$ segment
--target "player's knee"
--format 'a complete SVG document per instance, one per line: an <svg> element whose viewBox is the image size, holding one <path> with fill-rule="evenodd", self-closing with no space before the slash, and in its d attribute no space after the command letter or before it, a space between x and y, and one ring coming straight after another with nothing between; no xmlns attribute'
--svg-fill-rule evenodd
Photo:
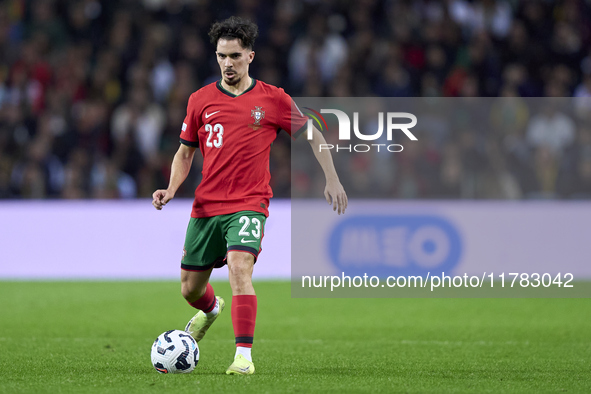
<svg viewBox="0 0 591 394"><path fill-rule="evenodd" d="M245 256L239 255L234 258L228 262L228 267L230 274L235 277L246 277L251 278L254 262L250 255Z"/></svg>
<svg viewBox="0 0 591 394"><path fill-rule="evenodd" d="M188 281L182 281L181 284L181 293L184 298L189 302L193 302L197 300L202 297L205 292L206 288L199 288L192 283Z"/></svg>
<svg viewBox="0 0 591 394"><path fill-rule="evenodd" d="M229 266L229 274L231 278L231 282L236 286L241 287L250 285L252 280L252 263L237 263Z"/></svg>
<svg viewBox="0 0 591 394"><path fill-rule="evenodd" d="M235 264L231 266L229 266L229 272L231 276L237 279L250 279L252 270L247 265L243 264Z"/></svg>

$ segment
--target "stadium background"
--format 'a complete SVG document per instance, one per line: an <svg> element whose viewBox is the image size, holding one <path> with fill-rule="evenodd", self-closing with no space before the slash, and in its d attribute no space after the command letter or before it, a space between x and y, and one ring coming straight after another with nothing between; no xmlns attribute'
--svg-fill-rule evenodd
<svg viewBox="0 0 591 394"><path fill-rule="evenodd" d="M582 114L591 109L591 4L582 0L546 1L455 0L443 1L273 1L253 0L231 1L110 1L8 0L0 3L0 197L6 199L103 199L149 197L155 189L166 185L188 96L199 87L220 78L207 32L212 22L235 14L253 19L261 27L251 76L282 87L293 96L439 96L448 97L467 96L578 97ZM439 138L422 138L408 155L392 155L389 164L398 170L390 181L393 187L379 191L379 198L466 198L470 199L587 198L591 196L591 122L576 115L566 120L570 127L557 138L541 137L527 121L505 134L475 133L462 129L445 133ZM289 138L282 132L271 153L272 184L276 197L290 197ZM317 197L319 191L315 181L302 172L293 180L299 196ZM176 196L191 197L200 175L195 170ZM494 187L499 163L506 169L502 176L511 187ZM370 165L367 158L350 162L351 174ZM345 188L355 188L354 176L342 175ZM481 179L483 187L474 187L472 179ZM201 165L198 154L194 167Z"/></svg>

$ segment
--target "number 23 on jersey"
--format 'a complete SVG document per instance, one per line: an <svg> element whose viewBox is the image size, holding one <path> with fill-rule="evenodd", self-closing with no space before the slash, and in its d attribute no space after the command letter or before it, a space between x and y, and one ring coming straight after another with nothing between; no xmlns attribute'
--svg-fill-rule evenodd
<svg viewBox="0 0 591 394"><path fill-rule="evenodd" d="M222 148L221 147L223 143L223 139L224 127L218 123L214 125L208 124L205 125L205 130L208 134L206 144L207 148L208 147Z"/></svg>

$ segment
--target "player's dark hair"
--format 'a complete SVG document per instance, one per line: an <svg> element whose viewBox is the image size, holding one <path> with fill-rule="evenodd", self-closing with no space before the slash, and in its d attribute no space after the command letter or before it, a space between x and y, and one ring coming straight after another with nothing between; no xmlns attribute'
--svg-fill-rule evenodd
<svg viewBox="0 0 591 394"><path fill-rule="evenodd" d="M233 16L223 21L214 23L209 31L209 35L211 43L217 46L218 40L222 38L230 40L237 39L240 41L242 47L246 49L252 50L255 41L258 36L258 26L249 20Z"/></svg>

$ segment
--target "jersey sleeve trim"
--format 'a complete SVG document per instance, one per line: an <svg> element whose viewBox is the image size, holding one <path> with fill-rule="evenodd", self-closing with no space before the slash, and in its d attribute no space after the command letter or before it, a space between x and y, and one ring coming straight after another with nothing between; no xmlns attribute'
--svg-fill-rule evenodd
<svg viewBox="0 0 591 394"><path fill-rule="evenodd" d="M300 135L304 133L304 132L307 128L307 121L304 125L294 133L293 132L292 136L294 140L298 138L299 138Z"/></svg>
<svg viewBox="0 0 591 394"><path fill-rule="evenodd" d="M189 141L181 138L180 141L182 144L187 146L197 148L199 147L199 143L194 141Z"/></svg>

